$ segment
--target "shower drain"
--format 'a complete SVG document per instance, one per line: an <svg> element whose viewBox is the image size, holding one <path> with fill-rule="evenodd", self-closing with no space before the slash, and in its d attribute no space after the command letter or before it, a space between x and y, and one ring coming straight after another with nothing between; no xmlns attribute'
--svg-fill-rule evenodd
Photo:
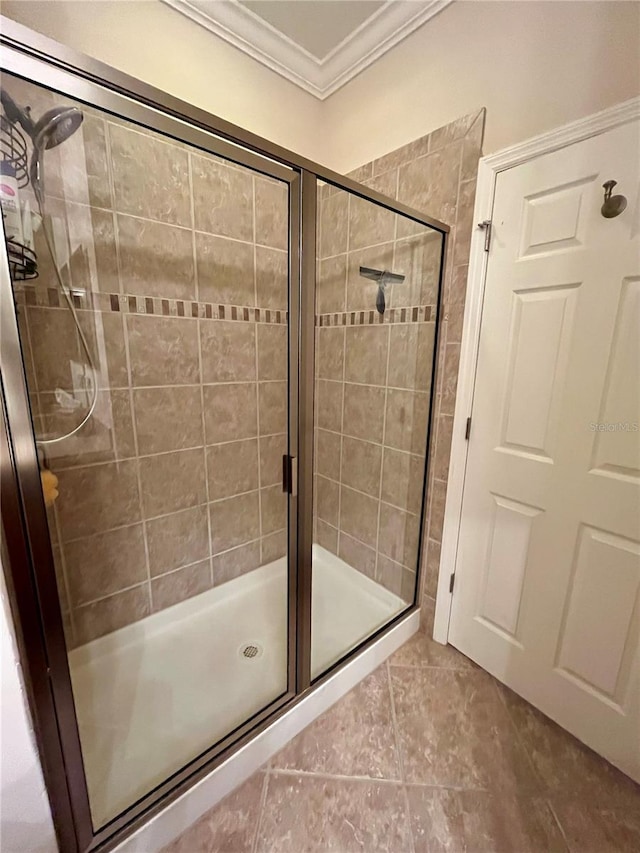
<svg viewBox="0 0 640 853"><path fill-rule="evenodd" d="M257 643L247 643L240 646L239 655L247 659L255 659L261 657L263 653L263 649L261 645Z"/></svg>

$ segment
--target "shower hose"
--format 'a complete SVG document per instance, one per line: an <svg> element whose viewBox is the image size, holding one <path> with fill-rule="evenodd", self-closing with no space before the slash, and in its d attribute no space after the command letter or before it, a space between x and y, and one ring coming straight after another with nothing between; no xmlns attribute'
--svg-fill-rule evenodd
<svg viewBox="0 0 640 853"><path fill-rule="evenodd" d="M36 437L36 443L38 447L43 449L51 445L65 440L76 434L85 426L92 416L96 408L98 396L97 373L93 359L70 294L63 281L62 275L56 258L53 239L48 224L46 214L46 205L41 177L42 167L40 153L36 162L35 179L33 185L46 243L53 265L57 281L72 316L85 355L91 372L92 382L92 400L86 413L78 425L63 435L45 439Z"/></svg>

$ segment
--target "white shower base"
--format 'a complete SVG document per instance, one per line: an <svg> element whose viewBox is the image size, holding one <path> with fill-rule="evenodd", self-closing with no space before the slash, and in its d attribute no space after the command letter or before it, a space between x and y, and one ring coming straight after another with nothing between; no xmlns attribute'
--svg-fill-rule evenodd
<svg viewBox="0 0 640 853"><path fill-rule="evenodd" d="M287 614L287 577L285 557L70 652L69 660L94 823L99 827L284 692L286 688ZM317 675L408 605L321 547L313 545L312 676ZM240 650L248 643L260 648L258 656L245 659Z"/></svg>

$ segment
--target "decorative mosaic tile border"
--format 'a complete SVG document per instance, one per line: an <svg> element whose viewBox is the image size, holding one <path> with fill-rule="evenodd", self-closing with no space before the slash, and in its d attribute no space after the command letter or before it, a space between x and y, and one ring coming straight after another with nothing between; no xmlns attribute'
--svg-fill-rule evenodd
<svg viewBox="0 0 640 853"><path fill-rule="evenodd" d="M316 315L316 325L321 327L328 326L339 326L368 325L388 323L415 323L435 321L436 309L434 305L408 307L387 309L384 314L379 314L376 310L344 312Z"/></svg>
<svg viewBox="0 0 640 853"><path fill-rule="evenodd" d="M126 294L72 291L71 296L75 309L163 316L277 324L288 324L288 311L271 309ZM436 308L431 305L387 309L382 316L375 310L328 313L316 315L315 324L321 327L387 324L392 323L421 323L435 320ZM20 305L54 308L66 308L66 302L57 288L47 288L23 284L15 288L16 301Z"/></svg>
<svg viewBox="0 0 640 853"><path fill-rule="evenodd" d="M281 310L221 304L127 294L72 291L71 296L75 308L107 312L114 312L160 316L225 320L278 324L287 324L289 311ZM66 308L66 301L57 288L39 288L32 285L22 285L15 289L16 300L19 305L59 308Z"/></svg>

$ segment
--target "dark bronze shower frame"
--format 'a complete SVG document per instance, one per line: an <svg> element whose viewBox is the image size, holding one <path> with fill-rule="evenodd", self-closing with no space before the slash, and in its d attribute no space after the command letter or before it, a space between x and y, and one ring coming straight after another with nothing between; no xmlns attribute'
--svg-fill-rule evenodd
<svg viewBox="0 0 640 853"><path fill-rule="evenodd" d="M0 480L5 572L37 740L61 851L71 853L110 849L262 730L358 653L417 610L423 548L424 511L429 460L426 456L414 603L347 654L312 684L310 672L314 350L317 178L429 227L443 236L438 292L427 442L428 449L432 427L442 286L448 226L341 175L68 48L0 16L0 69L283 181L289 185L290 233L289 256L289 454L298 458L297 494L289 494L288 516L289 606L288 689L283 695L96 832L92 824L52 556L6 253L0 253L2 419Z"/></svg>

